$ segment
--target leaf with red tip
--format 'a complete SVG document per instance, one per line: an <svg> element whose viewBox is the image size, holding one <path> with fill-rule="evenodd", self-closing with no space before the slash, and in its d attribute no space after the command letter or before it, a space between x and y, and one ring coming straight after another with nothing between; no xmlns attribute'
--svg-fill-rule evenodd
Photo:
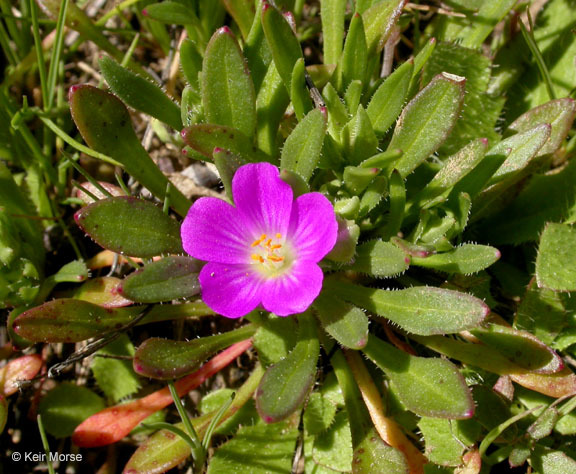
<svg viewBox="0 0 576 474"><path fill-rule="evenodd" d="M76 299L89 302L103 307L110 308L122 307L132 305L134 301L124 298L118 291L118 286L122 283L121 279L114 277L97 277L89 280L83 284L74 292L73 297Z"/></svg>
<svg viewBox="0 0 576 474"><path fill-rule="evenodd" d="M84 301L73 299L64 298L50 301L39 306L28 310L16 317L13 326L17 334L31 341L38 342L77 342L101 335L112 330L120 328L129 323L142 308L106 308Z"/></svg>
<svg viewBox="0 0 576 474"><path fill-rule="evenodd" d="M150 202L133 197L115 197L95 202L79 210L75 215L76 223L99 244L105 248L124 255L145 258L150 258L161 254L178 253L183 253L180 234L180 226L178 222L164 213L161 208Z"/></svg>
<svg viewBox="0 0 576 474"><path fill-rule="evenodd" d="M140 399L108 408L90 417L77 427L72 437L72 441L79 447L93 447L104 446L118 441L125 437L142 421L149 416L171 404L173 400L167 387ZM210 377L217 373L250 348L252 344L251 339L236 344L223 351L205 364L196 372L180 380L175 384L178 395L182 396L197 387Z"/></svg>
<svg viewBox="0 0 576 474"><path fill-rule="evenodd" d="M112 158L122 164L127 173L137 180L159 198L164 199L169 181L152 160L141 144L133 129L129 113L125 105L115 96L95 87L87 85L71 86L69 93L69 100L72 117L83 138L91 148ZM170 197L171 205L180 215L185 216L191 204L178 189L172 187Z"/></svg>
<svg viewBox="0 0 576 474"><path fill-rule="evenodd" d="M0 396L9 396L18 391L18 386L17 381L22 380L29 380L35 377L42 366L43 362L41 356L36 354L31 355L26 355L9 361L4 367L0 368Z"/></svg>
<svg viewBox="0 0 576 474"><path fill-rule="evenodd" d="M254 335L257 327L250 325L239 329L212 336L186 341L178 341L155 338L151 338L144 341L137 350L133 359L134 370L138 373L145 376L158 379L168 380L184 376L194 371L211 355L220 350Z"/></svg>

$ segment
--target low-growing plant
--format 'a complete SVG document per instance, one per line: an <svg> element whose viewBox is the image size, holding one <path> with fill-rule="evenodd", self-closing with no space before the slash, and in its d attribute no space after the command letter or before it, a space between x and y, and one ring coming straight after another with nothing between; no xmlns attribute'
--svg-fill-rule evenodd
<svg viewBox="0 0 576 474"><path fill-rule="evenodd" d="M0 238L0 299L11 344L2 348L2 358L11 359L0 371L0 421L8 457L19 450L14 437L25 407L38 418L46 452L57 443L87 459L100 455L108 472L148 473L190 468L195 472L488 473L506 466L539 473L576 472L572 435L576 434L576 377L572 371L576 345L576 167L574 156L576 13L570 0L535 2L461 0L415 3L398 0L223 0L125 1L95 20L82 8L96 2L37 0L44 18L33 1L2 2L1 45L10 65L1 89ZM82 81L63 66L78 63L93 79ZM98 448L127 439L120 456ZM12 413L4 397L15 393L18 383L22 392ZM75 43L63 41L71 30L80 34Z"/></svg>

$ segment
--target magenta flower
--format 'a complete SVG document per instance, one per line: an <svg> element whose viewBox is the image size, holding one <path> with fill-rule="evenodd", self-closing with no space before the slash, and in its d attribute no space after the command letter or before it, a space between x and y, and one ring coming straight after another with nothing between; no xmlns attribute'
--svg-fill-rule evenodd
<svg viewBox="0 0 576 474"><path fill-rule="evenodd" d="M332 204L321 193L307 193L294 200L291 187L280 178L278 168L268 163L246 164L237 170L232 182L232 191L235 207L218 198L205 197L198 199L190 209L181 227L182 246L191 256L208 262L199 274L203 300L213 310L229 318L237 318L245 315L261 305L266 310L281 316L304 312L320 293L324 274L317 263L333 248L337 237L337 224Z"/></svg>

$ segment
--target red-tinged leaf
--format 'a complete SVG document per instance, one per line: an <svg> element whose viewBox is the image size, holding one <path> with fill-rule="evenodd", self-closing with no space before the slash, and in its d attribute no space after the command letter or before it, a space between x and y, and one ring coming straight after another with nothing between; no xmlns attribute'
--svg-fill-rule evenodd
<svg viewBox="0 0 576 474"><path fill-rule="evenodd" d="M20 380L30 380L37 374L42 366L43 361L40 355L35 354L31 355L26 355L10 361L4 367L0 368L0 395L10 396L18 390L18 386L16 382Z"/></svg>
<svg viewBox="0 0 576 474"><path fill-rule="evenodd" d="M123 438L144 419L169 405L173 402L168 386L143 398L127 403L110 407L90 417L77 427L72 437L73 442L80 447L95 447L107 445L118 441ZM178 394L182 396L197 387L207 379L221 370L252 346L252 340L247 340L233 345L213 358L194 373L180 380L175 384Z"/></svg>
<svg viewBox="0 0 576 474"><path fill-rule="evenodd" d="M555 398L559 398L564 396L576 394L576 375L566 368L563 371L553 374L523 373L509 373L512 380L522 386L529 389Z"/></svg>
<svg viewBox="0 0 576 474"><path fill-rule="evenodd" d="M50 301L39 306L26 311L19 315L14 321L13 328L18 335L35 342L77 342L101 335L109 331L120 328L131 321L142 308L106 308L84 301L68 298L63 298Z"/></svg>
<svg viewBox="0 0 576 474"><path fill-rule="evenodd" d="M80 300L85 301L107 308L112 308L128 306L134 303L132 301L125 298L118 292L118 287L122 280L115 277L98 277L90 280L85 283L74 292L74 298Z"/></svg>
<svg viewBox="0 0 576 474"><path fill-rule="evenodd" d="M457 468L454 472L454 474L479 474L482 466L481 456L478 449L474 449L464 454L463 458L464 464L461 468Z"/></svg>

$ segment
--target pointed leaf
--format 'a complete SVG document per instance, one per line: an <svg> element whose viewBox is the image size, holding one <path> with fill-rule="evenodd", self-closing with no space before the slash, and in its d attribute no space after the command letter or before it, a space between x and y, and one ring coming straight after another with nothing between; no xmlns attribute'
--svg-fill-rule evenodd
<svg viewBox="0 0 576 474"><path fill-rule="evenodd" d="M392 31L393 27L397 21L401 13L404 6L405 0L385 0L374 4L372 7L365 10L362 14L365 26L366 41L368 46L369 53L369 57L382 50Z"/></svg>
<svg viewBox="0 0 576 474"><path fill-rule="evenodd" d="M397 118L404 106L414 70L414 61L407 61L400 66L389 76L385 80L378 88L370 100L366 111L371 121L375 132L379 134L385 134Z"/></svg>
<svg viewBox="0 0 576 474"><path fill-rule="evenodd" d="M125 68L109 57L105 56L99 59L99 65L102 73L111 90L128 105L157 119L165 123L176 130L181 130L182 128L180 109L159 87L143 77L137 75Z"/></svg>
<svg viewBox="0 0 576 474"><path fill-rule="evenodd" d="M198 23L198 19L193 9L175 1L168 0L160 3L154 3L147 5L145 9L142 11L143 15L160 22L170 24L176 24L185 25Z"/></svg>
<svg viewBox="0 0 576 474"><path fill-rule="evenodd" d="M166 380L182 377L196 370L210 356L220 350L251 337L257 329L253 326L247 326L240 329L212 336L195 339L191 341L178 341L156 338L151 338L144 341L136 351L133 361L134 370L139 374L152 378Z"/></svg>
<svg viewBox="0 0 576 474"><path fill-rule="evenodd" d="M250 138L254 136L256 124L255 93L254 88L246 62L234 35L228 27L223 27L216 31L209 42L204 57L202 73L202 100L207 122L235 128Z"/></svg>
<svg viewBox="0 0 576 474"><path fill-rule="evenodd" d="M303 58L299 58L296 62L292 74L290 96L296 117L300 122L306 114L312 110L314 106L311 99L309 90L306 81L306 67Z"/></svg>
<svg viewBox="0 0 576 474"><path fill-rule="evenodd" d="M314 109L306 115L303 120L299 123L286 140L281 155L281 168L294 172L301 176L306 182L310 179L317 165L322 147L326 126L326 121L325 116L320 109Z"/></svg>
<svg viewBox="0 0 576 474"><path fill-rule="evenodd" d="M194 42L188 38L182 42L180 49L180 64L185 77L189 85L196 91L200 91L199 74L202 69L202 58Z"/></svg>
<svg viewBox="0 0 576 474"><path fill-rule="evenodd" d="M342 55L338 63L337 76L337 89L341 91L346 90L350 83L355 80L363 81L366 74L368 56L367 45L362 16L357 13L352 18L346 38Z"/></svg>
<svg viewBox="0 0 576 474"><path fill-rule="evenodd" d="M344 35L344 28L347 0L321 0L321 14L322 26L323 42L324 64L336 64L340 57L342 50L342 46Z"/></svg>
<svg viewBox="0 0 576 474"><path fill-rule="evenodd" d="M411 262L415 265L438 270L450 273L470 274L478 272L488 267L498 260L501 255L498 249L487 245L469 244L463 244L448 252L439 253L430 255L424 258L413 257Z"/></svg>
<svg viewBox="0 0 576 474"><path fill-rule="evenodd" d="M356 113L343 129L342 133L344 145L347 149L350 164L357 165L366 159L376 154L378 147L378 140L374 132L370 119L363 106L359 104Z"/></svg>
<svg viewBox="0 0 576 474"><path fill-rule="evenodd" d="M200 285L198 281L198 273L201 268L201 263L189 257L177 256L171 256L149 264L125 278L118 289L119 294L133 301L143 303L152 303L166 301L193 296L200 292Z"/></svg>
<svg viewBox="0 0 576 474"><path fill-rule="evenodd" d="M435 151L440 147L452 129L458 118L464 97L465 78L446 73L435 76L432 80L404 109L396 125L393 136L388 148L393 149L400 148L404 153L397 165L398 170L404 178L410 173Z"/></svg>
<svg viewBox="0 0 576 474"><path fill-rule="evenodd" d="M539 287L551 289L558 291L576 291L576 228L570 225L549 223L545 228L542 234L538 254L536 261L536 276Z"/></svg>
<svg viewBox="0 0 576 474"><path fill-rule="evenodd" d="M216 148L213 151L213 159L223 184L227 196L229 200L233 200L232 185L232 180L234 175L238 168L247 163L247 161L239 156L227 150Z"/></svg>
<svg viewBox="0 0 576 474"><path fill-rule="evenodd" d="M410 410L421 416L457 419L470 418L474 412L474 402L464 379L453 364L445 359L416 357L406 353L375 337L371 337L363 351L390 379L399 398Z"/></svg>
<svg viewBox="0 0 576 474"><path fill-rule="evenodd" d="M561 371L564 367L564 362L551 348L547 346L530 333L526 331L521 331L501 325L492 324L487 328L478 328L471 330L472 334L485 344L492 347L497 351L519 366L535 373L555 373Z"/></svg>
<svg viewBox="0 0 576 474"><path fill-rule="evenodd" d="M129 113L123 103L113 95L89 85L71 86L69 94L69 99L72 117L80 133L88 145L93 149L111 157L122 164L127 173L137 180L159 198L163 200L169 181L159 169L142 146L132 127ZM172 206L181 216L185 216L191 203L176 188L172 187L170 198Z"/></svg>
<svg viewBox="0 0 576 474"><path fill-rule="evenodd" d="M465 293L437 288L429 287L416 287L395 291L391 291L369 288L332 280L325 283L325 287L335 292L341 298L378 315L385 317L398 325L410 333L424 335L453 333L474 328L480 324L489 312L489 308L480 300Z"/></svg>
<svg viewBox="0 0 576 474"><path fill-rule="evenodd" d="M243 38L247 38L250 32L253 23L255 12L253 0L223 0L223 3L229 13L237 24L241 31Z"/></svg>
<svg viewBox="0 0 576 474"><path fill-rule="evenodd" d="M368 338L368 330L369 320L362 310L342 301L334 295L329 293L323 293L314 301L314 307L319 320L327 333L343 346L352 349L360 349L365 346Z"/></svg>
<svg viewBox="0 0 576 474"><path fill-rule="evenodd" d="M559 147L567 135L574 120L576 113L576 103L571 97L553 100L528 111L516 119L507 129L507 133L522 133L534 128L535 126L548 123L552 127L550 137L546 143L538 152L539 155L551 153L555 152Z"/></svg>
<svg viewBox="0 0 576 474"><path fill-rule="evenodd" d="M291 89L291 76L295 64L298 59L303 57L301 47L289 23L277 9L266 1L262 5L262 26L273 57L274 63L288 93Z"/></svg>
<svg viewBox="0 0 576 474"><path fill-rule="evenodd" d="M164 213L161 208L150 202L133 197L116 197L98 201L79 210L75 215L76 223L99 244L105 248L124 255L146 258L168 253L183 253L180 235L180 224Z"/></svg>
<svg viewBox="0 0 576 474"><path fill-rule="evenodd" d="M21 313L14 321L14 329L18 335L35 342L77 342L98 336L123 326L131 321L141 309L137 308L126 309L122 308L105 308L80 300L64 298L50 301L44 304Z"/></svg>

